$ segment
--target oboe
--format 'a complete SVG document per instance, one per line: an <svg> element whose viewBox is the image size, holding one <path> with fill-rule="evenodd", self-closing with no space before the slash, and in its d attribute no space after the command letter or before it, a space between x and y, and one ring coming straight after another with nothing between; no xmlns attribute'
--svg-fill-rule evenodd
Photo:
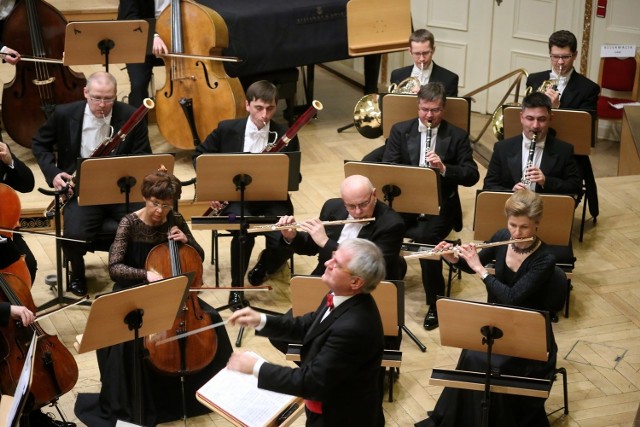
<svg viewBox="0 0 640 427"><path fill-rule="evenodd" d="M534 132L532 136L528 154L528 159L524 169L523 174L520 182L526 185L530 185L531 181L526 177L528 169L533 166L533 162L535 153L535 149L537 137L537 133Z"/></svg>
<svg viewBox="0 0 640 427"><path fill-rule="evenodd" d="M426 124L427 129L426 132L425 142L424 167L429 167L430 165L427 159L428 156L432 149L431 147L432 135L432 126L431 122L428 121Z"/></svg>

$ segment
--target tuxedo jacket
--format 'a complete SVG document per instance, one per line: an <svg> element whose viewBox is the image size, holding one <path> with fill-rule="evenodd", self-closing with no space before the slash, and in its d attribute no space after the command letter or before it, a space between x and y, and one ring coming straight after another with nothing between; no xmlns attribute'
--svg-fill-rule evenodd
<svg viewBox="0 0 640 427"><path fill-rule="evenodd" d="M560 109L576 109L593 111L597 111L597 103L600 87L595 83L581 74L574 70L560 98ZM533 90L537 90L544 80L550 79L550 70L529 74L526 82L527 86L531 86Z"/></svg>
<svg viewBox="0 0 640 427"><path fill-rule="evenodd" d="M541 161L540 168L545 176L545 186L536 185L535 191L541 193L566 194L577 195L581 190L582 179L575 163L573 146L548 134L546 139ZM512 191L514 185L521 180L523 171L522 160L522 145L523 137L521 133L520 135L500 141L495 144L484 182L484 190Z"/></svg>
<svg viewBox="0 0 640 427"><path fill-rule="evenodd" d="M376 201L373 216L375 220L362 227L357 237L372 241L380 248L384 256L386 265L386 280L402 280L399 264L399 254L405 231L405 225L401 216L392 209L382 202ZM296 253L306 255L318 255L318 264L311 275L320 276L325 272L325 262L332 257L332 252L338 249L338 240L345 225L326 227L326 233L329 239L324 247L320 248L307 232L298 232L291 244ZM339 198L327 200L322 208L319 219L325 221L345 220L348 216L343 200Z"/></svg>
<svg viewBox="0 0 640 427"><path fill-rule="evenodd" d="M221 121L218 126L212 133L208 135L204 142L197 146L193 155L193 162L195 167L196 158L201 154L212 153L242 153L244 149L245 130L248 118L246 118ZM283 125L277 123L272 120L270 123L270 131L275 131L279 139L285 133L288 128ZM283 152L291 152L300 150L299 142L297 136L290 141L288 145L281 150ZM270 135L270 142L272 138Z"/></svg>
<svg viewBox="0 0 640 427"><path fill-rule="evenodd" d="M133 20L138 19L155 20L155 0L120 0L119 3L117 20Z"/></svg>
<svg viewBox="0 0 640 427"><path fill-rule="evenodd" d="M463 130L443 120L440 124L438 130L435 150L446 167L446 175L440 179L440 194L441 198L440 215L450 215L454 219L455 228L458 232L462 226L462 213L458 190L458 185L470 187L476 184L480 177L477 165L473 159L473 153L467 133ZM414 166L419 166L421 142L418 118L398 123L392 127L385 148L383 162L393 163Z"/></svg>
<svg viewBox="0 0 640 427"><path fill-rule="evenodd" d="M326 297L316 311L297 318L288 316L268 317L266 325L258 334L276 339L302 343L300 368L293 368L266 363L261 366L258 377L258 387L322 402L323 426L376 426L381 418L381 391L379 387L380 364L383 350L383 332L381 319L374 298L368 294L357 294L334 309L324 320L320 321L325 311Z"/></svg>
<svg viewBox="0 0 640 427"><path fill-rule="evenodd" d="M434 61L432 71L428 82L440 82L445 86L446 96L453 97L458 96L458 83L459 79L458 75L450 71L443 67L438 66ZM413 64L409 66L403 67L392 71L390 79L391 83L399 83L403 80L411 76L411 72L413 68Z"/></svg>
<svg viewBox="0 0 640 427"><path fill-rule="evenodd" d="M29 167L21 161L12 153L11 155L13 160L13 169L0 160L0 183L6 184L15 190L24 193L31 192L34 188L35 182L33 173Z"/></svg>
<svg viewBox="0 0 640 427"><path fill-rule="evenodd" d="M2 301L0 301L0 326L5 326L8 324L10 317L10 307L11 307L10 303Z"/></svg>
<svg viewBox="0 0 640 427"><path fill-rule="evenodd" d="M51 186L56 175L63 171L71 174L77 169L77 159L80 155L84 112L87 103L85 100L57 106L53 114L37 132L32 141L32 151L45 177L47 183ZM111 155L150 154L151 152L146 121L142 121L132 129L126 138ZM137 109L129 105L116 101L113 106L111 122L115 135Z"/></svg>

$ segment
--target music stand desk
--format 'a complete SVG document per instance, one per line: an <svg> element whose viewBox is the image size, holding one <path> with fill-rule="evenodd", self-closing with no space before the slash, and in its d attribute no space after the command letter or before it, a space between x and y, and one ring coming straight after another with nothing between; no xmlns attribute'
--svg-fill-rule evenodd
<svg viewBox="0 0 640 427"><path fill-rule="evenodd" d="M144 20L124 20L114 21L105 21L74 22L67 24L65 32L65 45L63 62L65 66L74 65L83 65L104 64L107 72L109 71L109 63L144 63L149 41L149 23Z"/></svg>
<svg viewBox="0 0 640 427"><path fill-rule="evenodd" d="M140 188L145 176L158 170L160 166L164 166L171 174L173 170L175 160L172 154L151 154L149 155L139 155L93 158L83 159L78 170L78 202L79 206L125 203L125 196L118 183L122 179L129 179L132 184L129 189ZM140 202L144 200L140 190L130 193L129 201Z"/></svg>
<svg viewBox="0 0 640 427"><path fill-rule="evenodd" d="M354 56L401 51L408 48L407 36L411 31L410 0L396 0L392 2L385 0L349 0L346 8L347 22L347 31L349 55Z"/></svg>
<svg viewBox="0 0 640 427"><path fill-rule="evenodd" d="M344 164L345 177L353 175L363 175L370 179L377 191L384 193L388 186L394 186L400 189L400 194L393 197L392 203L388 203L396 212L438 215L440 210L440 175L434 169L422 167L349 161Z"/></svg>

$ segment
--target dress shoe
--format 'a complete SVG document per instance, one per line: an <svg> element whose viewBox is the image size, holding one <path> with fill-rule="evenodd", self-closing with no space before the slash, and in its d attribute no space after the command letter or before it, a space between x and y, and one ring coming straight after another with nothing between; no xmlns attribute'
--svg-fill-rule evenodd
<svg viewBox="0 0 640 427"><path fill-rule="evenodd" d="M430 307L425 317L423 326L426 330L430 330L434 329L438 327L438 321L437 312Z"/></svg>
<svg viewBox="0 0 640 427"><path fill-rule="evenodd" d="M72 279L68 286L68 287L67 291L71 292L75 295L79 297L85 296L88 293L86 285L84 280L77 278L73 278L75 279Z"/></svg>
<svg viewBox="0 0 640 427"><path fill-rule="evenodd" d="M550 321L554 323L557 323L559 320L558 316L556 312L550 312Z"/></svg>
<svg viewBox="0 0 640 427"><path fill-rule="evenodd" d="M231 307L229 308L234 311L241 309L243 306L243 293L240 291L232 291L229 295L228 303Z"/></svg>
<svg viewBox="0 0 640 427"><path fill-rule="evenodd" d="M260 256L258 261L255 265L248 273L247 277L249 282L253 286L257 286L261 285L266 281L267 277L267 269L262 259L263 259L264 251L260 254Z"/></svg>

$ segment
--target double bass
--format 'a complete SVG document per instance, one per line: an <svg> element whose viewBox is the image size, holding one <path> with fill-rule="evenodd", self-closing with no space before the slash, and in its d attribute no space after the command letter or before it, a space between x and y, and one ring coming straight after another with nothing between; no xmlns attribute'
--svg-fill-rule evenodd
<svg viewBox="0 0 640 427"><path fill-rule="evenodd" d="M52 113L57 105L83 99L86 82L84 75L62 65L36 61L19 61L16 65L16 74L12 81L4 85L2 100L2 118L7 132L14 141L23 146L30 148L33 135ZM63 58L66 21L62 14L51 5L42 0L19 0L5 22L2 39L22 55L30 55L36 58Z"/></svg>
<svg viewBox="0 0 640 427"><path fill-rule="evenodd" d="M245 116L245 95L239 79L228 77L221 62L183 57L173 57L169 56L164 57L166 68L166 85L156 93L156 114L159 130L169 143L178 148L191 150L201 142L200 136L205 136L215 129L220 121ZM171 53L207 56L220 56L223 48L228 47L228 33L226 24L220 15L214 11L191 0L171 0L171 5L165 9L157 19L156 31L164 41L171 41Z"/></svg>

